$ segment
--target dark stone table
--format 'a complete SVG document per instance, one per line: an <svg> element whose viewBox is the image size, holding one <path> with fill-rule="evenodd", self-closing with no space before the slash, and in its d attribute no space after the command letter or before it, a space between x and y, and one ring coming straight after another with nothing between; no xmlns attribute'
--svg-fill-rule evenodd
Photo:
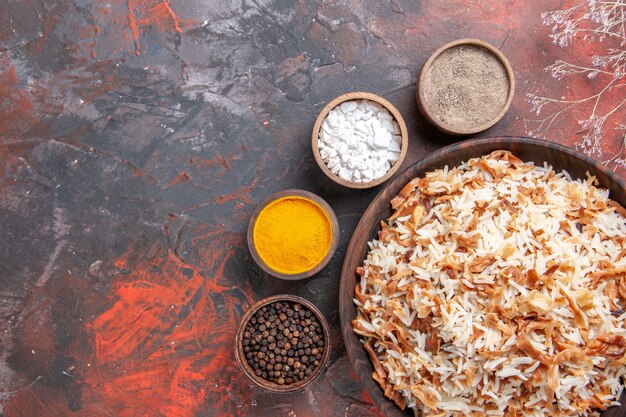
<svg viewBox="0 0 626 417"><path fill-rule="evenodd" d="M454 140L428 127L418 113L415 98L415 79L429 54L444 43L460 37L478 37L500 47L514 66L518 88L511 109L499 124L477 136L530 134L572 146L592 155L623 176L624 79L615 81L594 107L595 99L571 102L596 93L611 81L606 69L591 79L585 71L559 80L543 69L559 60L588 65L593 54L619 42L577 39L564 48L553 44L541 13L575 3L548 1L475 1L349 0L332 2L272 0L219 1L215 0L24 0L3 2L0 13L0 315L0 416L200 416L233 415L312 416L377 415L377 410L359 386L343 348L337 311L339 276L345 249L358 219L380 188L362 191L342 189L330 182L316 166L310 148L310 133L316 115L327 102L341 93L358 90L380 94L398 106L408 125L411 146L404 167ZM278 293L296 293L316 303L331 324L332 352L326 372L305 391L283 395L271 395L249 384L234 362L233 341L237 325L247 307L259 298ZM330 264L314 278L299 282L284 282L265 275L252 261L243 238L253 207L272 193L288 188L300 188L320 194L337 211L342 241ZM599 137L578 122L589 115L604 116L613 108ZM539 116L530 111L544 96L558 99L546 104Z"/></svg>

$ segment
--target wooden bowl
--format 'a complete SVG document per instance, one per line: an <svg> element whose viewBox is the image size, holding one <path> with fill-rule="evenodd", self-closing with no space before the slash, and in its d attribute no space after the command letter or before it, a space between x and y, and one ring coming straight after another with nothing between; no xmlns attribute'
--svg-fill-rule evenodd
<svg viewBox="0 0 626 417"><path fill-rule="evenodd" d="M417 90L416 97L419 110L428 121L445 133L452 135L467 135L477 133L489 128L499 121L504 115L510 107L514 95L515 87L515 80L512 68L507 58L496 48L487 42L477 39L460 39L444 45L435 51L429 58L422 69L417 84ZM471 45L484 48L493 54L497 58L504 67L508 76L508 81L509 87L507 100L502 108L493 119L479 126L472 128L458 128L449 125L442 122L435 116L436 110L429 106L424 93L424 80L434 61L443 53L460 45Z"/></svg>
<svg viewBox="0 0 626 417"><path fill-rule="evenodd" d="M408 135L406 125L402 116L396 107L388 101L382 97L368 92L351 92L337 97L327 104L318 115L314 125L311 138L313 154L317 163L326 176L336 183L349 188L358 189L364 189L374 187L384 182L392 176L400 167L406 156L408 145ZM363 99L372 101L378 103L390 112L394 119L398 123L401 133L401 150L399 158L385 175L372 181L365 183L358 183L345 180L332 173L321 157L318 145L320 128L324 120L332 109L344 102Z"/></svg>
<svg viewBox="0 0 626 417"><path fill-rule="evenodd" d="M524 161L533 161L538 164L548 161L557 170L567 170L573 178L586 178L586 172L596 176L601 186L610 191L610 198L626 207L626 183L599 163L573 150L557 144L535 139L520 137L498 137L493 138L470 140L440 149L401 173L381 191L366 210L355 230L346 253L341 276L339 308L343 337L349 358L362 384L382 414L388 417L412 416L411 410L407 408L403 413L391 400L384 397L383 392L371 376L373 369L369 358L358 338L352 331L351 322L356 316L356 309L353 303L353 291L358 279L355 271L365 258L368 250L367 242L375 238L380 228L380 220L386 220L392 213L390 202L407 182L416 177L423 176L426 172L442 168L446 165L453 167L473 157L478 157L499 149L509 150ZM626 415L626 405L619 408L612 408L603 413L605 417L609 416ZM621 400L626 398L626 393Z"/></svg>
<svg viewBox="0 0 626 417"><path fill-rule="evenodd" d="M316 306L304 298L293 295L285 294L268 297L258 301L248 309L240 323L235 342L235 354L236 360L239 366L248 379L260 387L273 392L282 393L295 391L304 388L313 382L320 374L328 362L330 354L330 333L328 324L323 315ZM319 364L310 376L296 383L287 385L280 385L264 379L256 375L246 360L243 348L243 334L250 318L262 307L278 301L288 301L301 304L310 310L316 316L322 327L325 342L323 355Z"/></svg>
<svg viewBox="0 0 626 417"><path fill-rule="evenodd" d="M339 243L340 231L337 218L332 208L320 197L310 192L297 189L288 189L274 194L269 197L260 204L254 211L250 220L247 232L247 244L254 261L266 272L275 277L286 280L299 280L311 277L319 272L328 264L334 253ZM312 201L324 210L330 222L332 236L330 246L326 255L318 264L311 269L301 273L295 274L288 274L276 271L269 266L260 256L255 246L253 233L256 221L261 211L272 202L281 198L290 196L302 197Z"/></svg>

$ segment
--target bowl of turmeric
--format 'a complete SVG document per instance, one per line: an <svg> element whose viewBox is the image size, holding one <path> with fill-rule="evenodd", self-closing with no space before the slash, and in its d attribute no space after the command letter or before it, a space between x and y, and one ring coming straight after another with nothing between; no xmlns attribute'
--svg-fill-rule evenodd
<svg viewBox="0 0 626 417"><path fill-rule="evenodd" d="M247 236L248 247L255 262L266 272L275 277L287 280L298 280L310 277L322 270L329 262L338 245L339 239L339 227L337 218L331 207L321 197L303 190L290 189L275 193L258 206L252 216L248 227Z"/></svg>

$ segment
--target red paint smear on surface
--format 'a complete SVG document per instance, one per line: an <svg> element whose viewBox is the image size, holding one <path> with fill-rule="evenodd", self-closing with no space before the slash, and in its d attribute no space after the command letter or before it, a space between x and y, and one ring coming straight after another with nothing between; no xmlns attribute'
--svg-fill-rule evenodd
<svg viewBox="0 0 626 417"><path fill-rule="evenodd" d="M194 24L195 20L185 20L180 18L174 11L167 0L125 0L127 7L127 14L128 24L135 46L135 52L138 53L141 47L140 40L141 32L143 28L152 27L160 31L169 31L174 30L179 36L183 36L183 29Z"/></svg>
<svg viewBox="0 0 626 417"><path fill-rule="evenodd" d="M221 247L220 238L208 245L203 263L211 269L211 278L200 274L197 267L185 263L173 252L153 249L148 257L154 260L134 260L131 251L116 261L116 266L131 269L131 274L121 277L115 288L112 305L85 327L93 347L91 357L82 360L91 364L87 368L83 365L85 375L83 401L90 404L99 403L115 415L123 417L150 415L193 417L201 407L219 408L229 415L238 413L238 409L230 404L228 392L233 386L232 376L223 369L236 369L232 347L238 314L234 308L242 302L231 294L232 286L223 284L226 263L233 253ZM204 236L212 238L216 236L212 231Z"/></svg>
<svg viewBox="0 0 626 417"><path fill-rule="evenodd" d="M239 200L246 204L251 204L254 202L249 195L254 189L256 185L257 181L256 178L250 185L243 187L239 188L233 192L228 194L217 196L214 201L220 205L230 201Z"/></svg>
<svg viewBox="0 0 626 417"><path fill-rule="evenodd" d="M199 173L208 179L213 179L217 176L223 178L226 173L231 169L231 162L243 159L243 154L248 150L242 145L240 153L233 154L225 156L219 154L209 159L204 159L196 157L192 158L188 161L189 165L199 168Z"/></svg>
<svg viewBox="0 0 626 417"><path fill-rule="evenodd" d="M20 122L29 122L35 119L32 113L33 109L33 105L30 99L28 92L22 88L14 66L0 60L0 135L12 131L16 125L21 124Z"/></svg>
<svg viewBox="0 0 626 417"><path fill-rule="evenodd" d="M225 171L230 170L230 163L235 157L230 157L224 158L220 153L214 157L207 160L201 159L196 158L189 161L190 165L194 165L210 169L218 166Z"/></svg>
<svg viewBox="0 0 626 417"><path fill-rule="evenodd" d="M54 386L43 380L27 385L16 393L5 407L6 417L59 416L91 417L96 416L134 417L139 416L193 417L199 413L216 412L220 415L240 415L243 409L242 404L250 404L252 392L246 379L238 370L234 357L233 342L239 318L250 302L245 294L251 292L249 288L236 289L234 277L230 277L226 267L235 250L228 248L237 237L220 227L211 229L199 224L190 250L196 252L197 266L185 262L175 253L157 244L147 248L132 248L113 262L121 272L112 283L108 300L98 302L104 306L92 321L84 327L77 338L65 352L75 359L76 367L72 372L75 376L73 389L82 392L78 410L70 410L67 400ZM50 320L41 320L42 326L47 326Z"/></svg>
<svg viewBox="0 0 626 417"><path fill-rule="evenodd" d="M166 189L178 184L186 182L190 180L191 176L185 172L180 172L177 176L168 182L164 187Z"/></svg>

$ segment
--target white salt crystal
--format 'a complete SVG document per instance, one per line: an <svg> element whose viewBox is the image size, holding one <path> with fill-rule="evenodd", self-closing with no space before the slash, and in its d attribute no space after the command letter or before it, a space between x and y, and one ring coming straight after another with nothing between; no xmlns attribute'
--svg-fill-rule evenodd
<svg viewBox="0 0 626 417"><path fill-rule="evenodd" d="M340 124L339 117L337 113L332 112L327 115L328 125L331 127L336 127L340 126Z"/></svg>
<svg viewBox="0 0 626 417"><path fill-rule="evenodd" d="M322 159L333 173L348 181L361 182L369 182L384 175L399 158L401 147L400 129L390 113L382 106L374 102L366 100L355 100L345 102L331 110L323 122L320 132L318 145Z"/></svg>
<svg viewBox="0 0 626 417"><path fill-rule="evenodd" d="M380 121L392 121L393 119L393 117L387 112L379 112L377 115Z"/></svg>
<svg viewBox="0 0 626 417"><path fill-rule="evenodd" d="M389 162L387 162L387 157L385 154L385 156L377 161L376 162L374 166L375 166L375 170L377 171L385 169L385 164Z"/></svg>
<svg viewBox="0 0 626 417"><path fill-rule="evenodd" d="M357 103L354 101L348 101L346 102L345 102L340 105L340 109L345 113L353 112L357 107Z"/></svg>
<svg viewBox="0 0 626 417"><path fill-rule="evenodd" d="M389 151L392 152L398 152L398 154L401 150L401 148L400 146L396 140L392 140L388 148Z"/></svg>
<svg viewBox="0 0 626 417"><path fill-rule="evenodd" d="M341 168L339 171L339 177L345 180L351 180L352 175L352 171L349 171L351 170L345 168Z"/></svg>
<svg viewBox="0 0 626 417"><path fill-rule="evenodd" d="M364 135L368 134L369 132L369 130L367 124L363 122L359 121L360 122L355 123L355 131L362 133Z"/></svg>
<svg viewBox="0 0 626 417"><path fill-rule="evenodd" d="M372 112L378 112L381 110L383 110L383 106L378 103L371 101L369 101L368 104L368 108L371 109Z"/></svg>
<svg viewBox="0 0 626 417"><path fill-rule="evenodd" d="M376 134L373 141L374 145L380 148L384 148L385 150L389 147L392 142L392 138L391 133L381 128L380 130L377 130Z"/></svg>
<svg viewBox="0 0 626 417"><path fill-rule="evenodd" d="M393 162L395 162L399 159L400 155L400 152L395 152L391 151L393 152L389 152L388 157L389 160Z"/></svg>
<svg viewBox="0 0 626 417"><path fill-rule="evenodd" d="M374 132L378 132L384 129L383 128L381 121L377 119L371 119L371 121L370 125L374 131Z"/></svg>

